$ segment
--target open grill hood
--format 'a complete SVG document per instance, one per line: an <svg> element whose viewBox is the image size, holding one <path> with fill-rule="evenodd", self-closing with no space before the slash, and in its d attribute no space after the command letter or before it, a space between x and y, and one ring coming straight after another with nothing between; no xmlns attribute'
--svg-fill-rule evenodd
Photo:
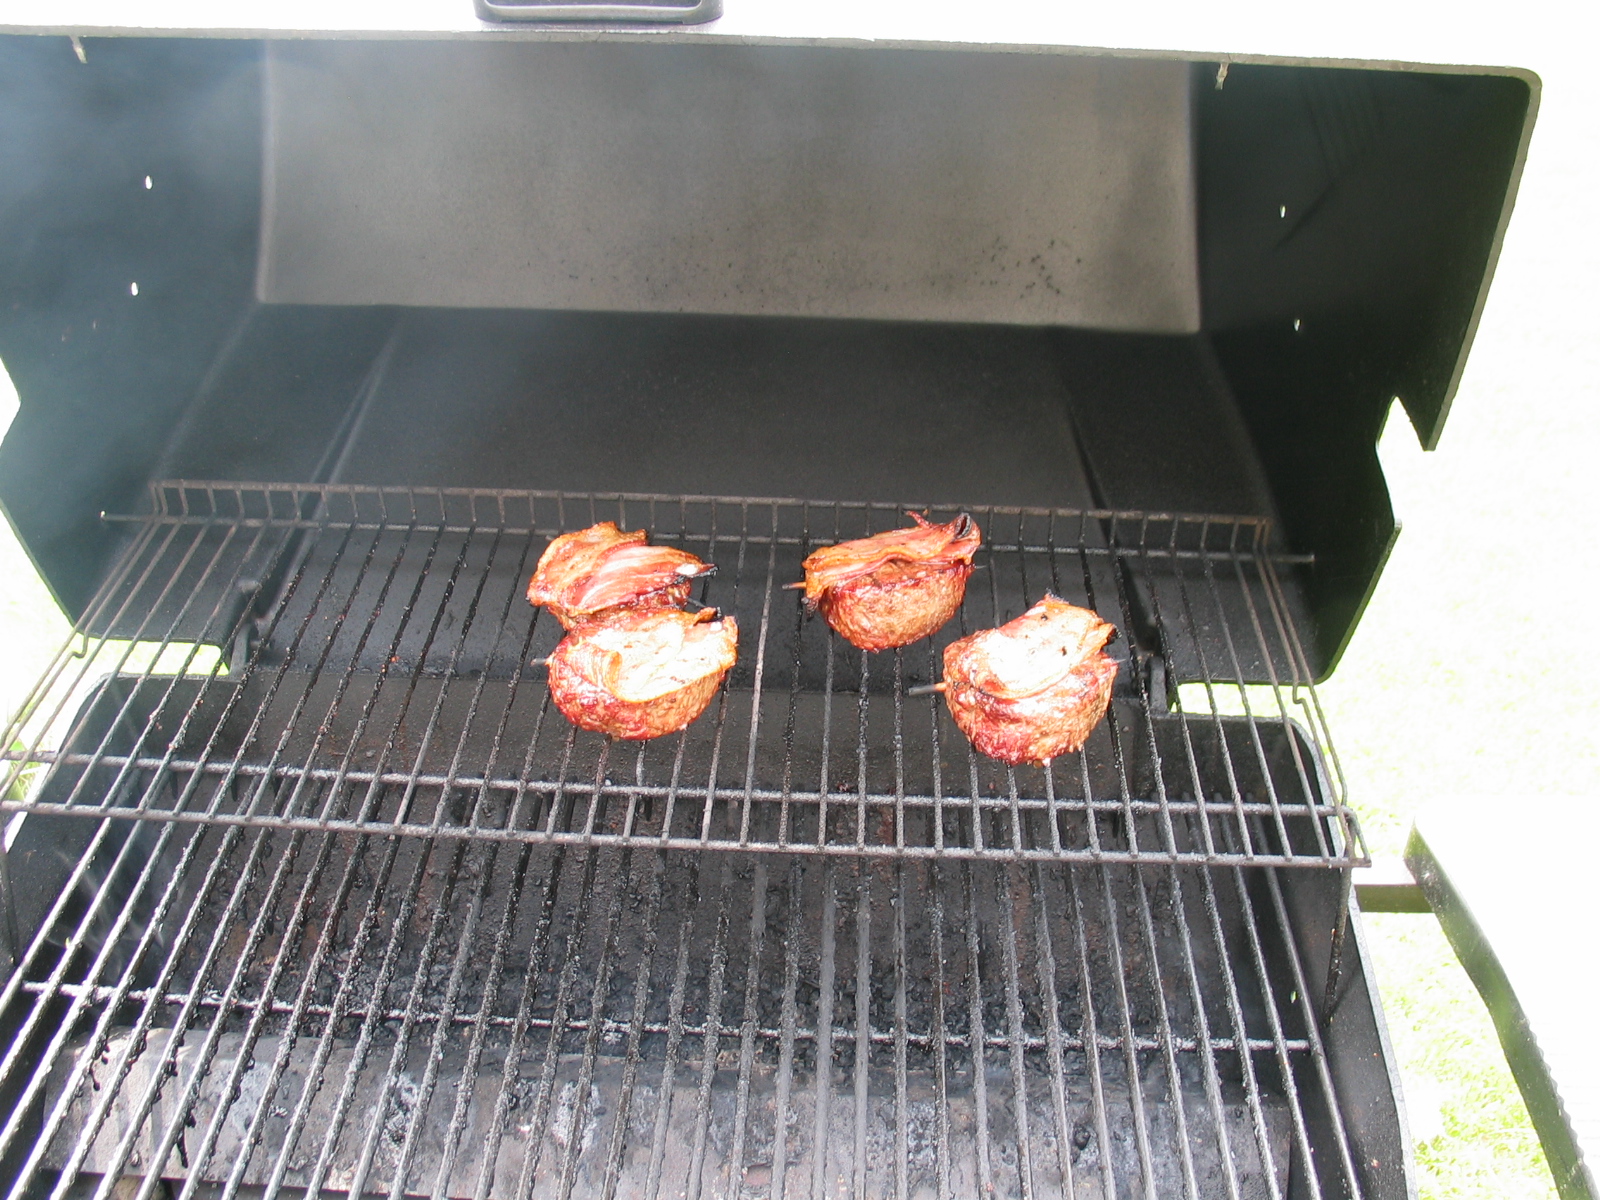
<svg viewBox="0 0 1600 1200"><path fill-rule="evenodd" d="M339 420L363 397L375 426L421 386L449 388L448 419L369 463L357 429L341 479L461 486L574 486L645 491L625 455L611 472L562 466L543 447L594 406L722 405L738 419L707 434L706 454L796 421L798 404L839 402L868 420L908 338L961 343L916 400L933 421L987 386L1036 396L1063 443L1062 482L954 493L930 469L912 487L881 488L867 471L821 494L852 499L996 500L1276 515L1287 548L1316 558L1295 580L1306 593L1316 673L1332 667L1380 568L1395 527L1372 445L1395 396L1431 445L1453 391L1509 205L1533 104L1530 79L1515 73L1235 64L1227 71L1173 57L720 43L682 32L649 41L313 41L101 40L85 65L49 37L6 39L1 351L24 402L0 459L0 498L68 610L81 610L113 551L97 514L135 505L148 480L187 474L323 482ZM800 465L733 493L815 495ZM463 349L449 379L416 380L440 339ZM474 465L484 420L518 471ZM953 420L967 441L986 439L981 409ZM1017 376L1001 386L983 378L997 357ZM511 348L502 343L510 310L527 314Z"/></svg>

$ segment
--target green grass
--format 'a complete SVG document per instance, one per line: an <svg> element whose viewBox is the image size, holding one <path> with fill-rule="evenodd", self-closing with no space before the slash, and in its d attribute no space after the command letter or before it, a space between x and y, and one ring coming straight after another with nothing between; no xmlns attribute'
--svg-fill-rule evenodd
<svg viewBox="0 0 1600 1200"><path fill-rule="evenodd" d="M1375 960L1391 1038L1400 1065L1416 1153L1419 1189L1424 1200L1543 1200L1556 1194L1545 1160L1503 1056L1490 1019L1437 922L1430 917L1405 914L1374 914L1365 918L1369 947Z"/></svg>

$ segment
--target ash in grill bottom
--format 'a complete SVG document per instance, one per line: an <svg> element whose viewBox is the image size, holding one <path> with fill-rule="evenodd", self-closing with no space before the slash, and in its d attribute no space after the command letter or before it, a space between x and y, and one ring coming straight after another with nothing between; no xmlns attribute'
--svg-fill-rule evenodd
<svg viewBox="0 0 1600 1200"><path fill-rule="evenodd" d="M444 1195L470 1197L483 1185L494 1200L527 1194L524 1172L532 1162L532 1194L645 1196L672 1180L667 1195L681 1195L692 1176L712 1195L780 1195L774 1176L777 1075L769 1064L754 1068L744 1090L752 1134L742 1166L732 1159L741 1113L737 1062L721 1063L714 1078L703 1136L696 1126L701 1074L696 1064L681 1065L671 1083L660 1157L652 1155L664 1084L658 1069L633 1084L621 1159L609 1160L595 1151L617 1133L616 1118L603 1100L591 1103L580 1126L574 1100L583 1093L618 1097L627 1086L628 1065L613 1054L587 1065L581 1055L562 1055L553 1073L553 1099L542 1153L535 1158L526 1114L541 1087L541 1064L527 1061L511 1076L512 1102L490 1178L481 1181L478 1164L457 1157L449 1180L440 1179L446 1146L455 1138L477 1147L491 1130L504 1077L504 1044L487 1048L477 1066L463 1128L452 1129L442 1108L429 1112L407 1152L411 1186L432 1184ZM865 1104L865 1195L980 1196L977 1101L968 1066L942 1094L932 1072L908 1072L903 1097L873 1080ZM1098 1143L1095 1104L1080 1055L1074 1055L1065 1096L1068 1143L1057 1136L1050 1079L1029 1073L1029 1157L1049 1165L1034 1177L1033 1196L1105 1197L1103 1175L1109 1173L1119 1195L1141 1195L1140 1140L1123 1071L1113 1064L1102 1079L1110 1154ZM825 1161L817 1162L817 1093L815 1075L792 1080L782 1194L806 1196L820 1179L822 1195L855 1194L856 1099L848 1076L836 1072L822 1132ZM1275 1194L1262 1176L1250 1109L1241 1099L1223 1105L1221 1140L1241 1150L1232 1166L1246 1200L1286 1192L1291 1122L1283 1099L1269 1096L1262 1107L1273 1156L1281 1166ZM373 1193L390 1192L427 1065L425 1049L413 1048L395 1086L395 1100L378 1134L366 1186ZM1228 1196L1217 1131L1199 1080L1185 1080L1182 1093L1199 1196ZM265 1146L282 1146L291 1110L315 1069L317 1043L308 1037L289 1050L261 1132ZM1010 1102L986 1113L990 1162L1006 1195L1018 1188L1018 1128ZM251 1190L268 1186L276 1163L269 1152L245 1156L245 1124L236 1118L224 1122L214 1155L220 1164L246 1163L236 1183ZM236 1107L246 1112L261 1104L284 1046L280 1036L259 1038L252 1063L239 1078ZM81 1168L94 1176L117 1170L116 1143L134 1123L130 1103L117 1105ZM362 1147L353 1137L335 1148L321 1186L347 1195L360 1165ZM1150 1144L1170 1148L1178 1137L1171 1100L1145 1100ZM165 1061L171 1035L156 1031L124 1087L133 1095L148 1089L152 1064ZM1153 1163L1155 1195L1184 1195L1183 1164L1174 1155ZM149 1128L172 1118L158 1103L122 1169L136 1172L155 1156ZM315 1171L313 1146L285 1160L280 1186L300 1191ZM244 1052L244 1036L232 1032L219 1039L211 1073L219 1084ZM447 1095L466 1084L464 1053L447 1054L436 1070ZM346 1078L356 1060L356 1044L336 1042L323 1067L334 1078ZM309 1128L327 1129L336 1101L324 1088L310 1106ZM197 1128L212 1123L221 1097L204 1086L192 1114ZM222 1171L199 1176L179 1162L167 1165L162 1178L217 1186ZM1008 1069L989 1063L984 1089L998 1096L1012 1086ZM370 1061L358 1073L358 1090L378 1093L383 1067ZM80 1090L70 1121L87 1123L94 1094ZM193 1072L200 1050L185 1046L175 1057L179 1075ZM902 1122L906 1139L904 1194L895 1173ZM129 1034L120 1034L103 1051L114 1059L126 1053ZM68 1157L65 1139L50 1156L57 1168ZM1062 1161L1071 1165L1073 1192L1063 1190ZM940 1189L941 1144L946 1147L946 1184ZM1161 1089L1154 1080L1141 1085L1148 1095Z"/></svg>
<svg viewBox="0 0 1600 1200"><path fill-rule="evenodd" d="M183 1181L183 1190L279 1188L485 1198L536 1195L1285 1195L1306 1175L1351 1170L1278 876L1268 869L822 860L803 856L513 844L351 834L61 821L94 832L66 905L43 924L61 954L10 991L3 1016L41 1064L31 1077L9 1076L17 1100L0 1149L23 1159L17 1183L108 1194L119 1177Z"/></svg>

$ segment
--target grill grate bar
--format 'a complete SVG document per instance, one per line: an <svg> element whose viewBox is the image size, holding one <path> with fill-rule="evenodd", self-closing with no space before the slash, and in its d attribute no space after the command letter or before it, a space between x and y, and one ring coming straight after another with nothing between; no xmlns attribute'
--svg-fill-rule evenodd
<svg viewBox="0 0 1600 1200"><path fill-rule="evenodd" d="M1066 869L1066 882L1078 937L1074 939L1077 952L1082 1019L1080 1038L1086 1046L1095 1041L1094 1032L1099 1026L1094 999L1094 979L1089 960L1087 929L1076 870ZM1100 1052L1085 1054L1092 1091L1094 1135L1100 1146L1111 1143L1104 1074ZM1117 1193L1111 1157L1103 1154L1100 1158L1101 1183L1105 1196L1114 1197ZM1140 1168L1145 1164L1141 1156Z"/></svg>
<svg viewBox="0 0 1600 1200"><path fill-rule="evenodd" d="M1039 867L1033 869L1036 941L1037 993L1041 1002L1041 1018L1044 1028L1050 1084L1051 1115L1054 1119L1056 1142L1056 1162L1067 1200L1074 1200L1076 1190L1072 1165L1072 1125L1067 1108L1066 1067L1065 1050L1069 1041L1062 1028L1057 970L1049 911L1049 897Z"/></svg>
<svg viewBox="0 0 1600 1200"><path fill-rule="evenodd" d="M600 1200L612 1200L618 1189L628 1120L641 1066L641 1046L646 1027L645 1014L650 976L650 967L654 966L663 894L663 862L657 857L651 877L651 889L642 956L644 967L637 976L632 1001L632 1015L629 1022L622 1083L619 1092L618 1112L607 1154L605 1178ZM435 1189L442 1194L444 1183L448 1178L445 1166L441 1166L440 1184ZM666 1032L664 1028L653 1029L652 1033Z"/></svg>
<svg viewBox="0 0 1600 1200"><path fill-rule="evenodd" d="M781 1005L780 1051L775 1089L772 1194L775 1200L784 1200L787 1180L787 1152L792 1117L791 1100L795 1067L795 1047L797 1039L800 940L792 936L784 939L785 953L783 993ZM788 903L791 911L798 911L801 897L801 874L798 860L791 863L788 882Z"/></svg>
<svg viewBox="0 0 1600 1200"><path fill-rule="evenodd" d="M1183 1176L1184 1191L1189 1200L1198 1200L1199 1188L1191 1146L1191 1134L1184 1101L1178 1062L1173 1044L1172 1026L1164 991L1159 976L1152 970L1150 980L1161 1044L1160 1049L1170 1094L1179 1097L1173 1113L1178 1135L1177 1140ZM1154 964L1157 954L1153 922L1150 912L1148 889L1142 874L1135 873L1133 881L1140 929L1148 955L1147 964ZM1218 1105L1214 1105L1209 1115L1218 1126L1225 1119ZM1186 953L1193 949L1185 946Z"/></svg>
<svg viewBox="0 0 1600 1200"><path fill-rule="evenodd" d="M746 961L743 1011L739 1039L738 1079L736 1091L735 1136L731 1161L737 1164L747 1162L746 1150L749 1133L752 1077L755 1065L756 1042L759 1022L757 1008L761 985L760 964L765 942L766 924L767 862L763 859L757 861L752 885L748 940L750 951Z"/></svg>
<svg viewBox="0 0 1600 1200"><path fill-rule="evenodd" d="M1024 1034L1016 915L1014 907L1014 886L1017 880L996 872L996 897L1003 919L1005 934L1002 944L1006 992L1006 1018L1013 1096L1027 1096L1026 1039ZM1035 1190L1027 1104L1016 1107L1016 1137L1019 1179L1022 1195L1031 1199Z"/></svg>
<svg viewBox="0 0 1600 1200"><path fill-rule="evenodd" d="M827 1144L830 1131L830 1113L833 1085L834 1042L841 1039L834 1026L837 909L833 864L829 861L824 867L822 879L821 942L819 979L819 1006L816 1070L815 1123L812 1145L819 1148ZM816 1151L813 1155L813 1166L810 1195L817 1196L825 1192L827 1160L825 1154Z"/></svg>
<svg viewBox="0 0 1600 1200"><path fill-rule="evenodd" d="M94 1004L143 1003L153 998L164 1007L177 1007L189 1002L193 994L186 991L156 991L146 988L117 989L65 983L48 994L71 998L83 996ZM314 1020L325 1025L329 1017L358 1021L368 1018L369 1009L313 1003L300 1008L286 1001L269 1001L265 1006L273 1016L300 1016L300 1025ZM867 1038L872 1046L893 1047L902 1041L908 1046L926 1050L940 1040L949 1049L970 1049L970 1036L954 1030L940 1039L910 1031L902 1038L895 1030L873 1026ZM1208 1045L1212 1053L1232 1052L1237 1048L1233 1038L1212 1036L1208 1041L1175 1034L1169 1042L1155 1035L1136 1035L1135 1048L1140 1053L1161 1051L1167 1045L1189 1055ZM514 1017L500 1015L484 1018L424 1009L416 1013L415 1023L476 1029L480 1023L487 1029L512 1029ZM798 1043L815 1042L817 1034L809 1027L798 1027L789 1035L781 1025L756 1025L754 1035L762 1041L780 1043L787 1037ZM607 1038L632 1034L634 1023L610 1017L602 1022L599 1033ZM1098 1033L1094 1045L1103 1052L1121 1052L1125 1044L1121 1034ZM237 996L228 1009L234 1015L250 1015L262 1007L261 1001ZM1025 1035L1021 1044L1029 1052L1047 1051L1051 1040L1045 1035ZM1306 1038L1285 1037L1282 1044L1293 1054L1310 1053L1313 1044ZM1246 1047L1253 1053L1273 1052L1279 1044L1269 1038L1248 1038ZM566 1032L587 1034L593 1027L588 1018L573 1016L563 1025ZM639 1035L665 1035L671 1027L666 1022L640 1021ZM1077 1035L1061 1030L1058 1038L1061 1049L1079 1051L1085 1047ZM376 1015L381 1024L403 1021L405 1009L387 1008ZM212 992L194 999L203 1010L221 1008L220 997ZM1011 1045L1008 1035L990 1034L985 1046L1002 1051ZM704 1037L705 1026L690 1022L680 1028L685 1037ZM47 994L46 984L25 984L21 994L36 996ZM553 1023L549 1018L531 1017L528 1027L549 1030ZM832 1037L854 1039L855 1029L836 1025Z"/></svg>
<svg viewBox="0 0 1600 1200"><path fill-rule="evenodd" d="M1311 1003L1311 997L1302 956L1291 937L1280 937L1286 958L1289 963L1295 988L1295 1006L1307 1032L1310 1053L1324 1104L1337 1133L1334 1143L1343 1185L1347 1194L1356 1195L1360 1192L1348 1134L1337 1102L1326 1052ZM1280 935L1287 929L1289 919L1280 882L1269 874L1264 881L1271 900Z"/></svg>
<svg viewBox="0 0 1600 1200"><path fill-rule="evenodd" d="M0 761L26 760L43 766L112 767L171 775L231 776L237 779L346 784L521 793L562 798L608 796L667 798L675 793L670 784L555 781L458 773L368 769L220 762L194 758L13 750L0 753ZM956 800L963 810L1009 816L1075 812L1132 817L1187 814L1273 816L1275 811L1268 802L1177 799L1144 799L1136 795L1117 799L1053 800L1053 773L1050 791L1042 797L995 798L983 795ZM0 805L0 811L95 818L110 814L149 822L240 824L286 830L296 828L294 817L267 814L201 813L179 809L147 807L129 811L120 806L40 801L10 801ZM747 794L755 803L827 804L830 794L806 790L720 786L713 789L712 801L740 805ZM548 840L564 835L557 825L536 829L441 822L437 835ZM892 791L869 791L855 807L941 811L952 802L941 797L909 795ZM381 832L434 835L433 823L388 821ZM888 841L846 845L851 854L885 848L916 852L917 843ZM804 853L811 847L805 842L775 840L771 843L742 847ZM1295 854L1239 852L1239 857L1268 864L1283 859L1299 861ZM665 839L668 845L724 847L717 840L697 836ZM1306 813L1332 819L1345 810L1330 803L1307 804ZM1123 852L1130 858L1169 861L1169 851L1132 849ZM1018 851L1014 845L978 848L1008 857L1030 854L1032 847ZM574 833L602 840L621 836L588 831L587 822ZM324 824L305 825L313 829L355 827L331 818ZM953 854L963 848L948 846Z"/></svg>
<svg viewBox="0 0 1600 1200"><path fill-rule="evenodd" d="M856 908L856 937L857 945L855 987L851 997L855 1011L854 1046L854 1138L853 1173L854 1195L865 1196L867 1187L868 1077L870 1054L869 998L871 994L871 875L861 869L859 860L856 864L857 903Z"/></svg>
<svg viewBox="0 0 1600 1200"><path fill-rule="evenodd" d="M908 1111L909 1107L908 1058L909 1046L906 949L906 894L903 864L897 864L895 872L894 927L894 1084L895 1088L894 1175L896 1196L903 1200L908 1194L910 1173Z"/></svg>
<svg viewBox="0 0 1600 1200"><path fill-rule="evenodd" d="M1219 1040L1214 1037L1206 1010L1206 994L1196 962L1195 942L1189 924L1185 903L1182 877L1176 869L1169 869L1166 878L1174 899L1173 910L1179 930L1184 983L1194 1017L1198 1043L1209 1046L1218 1046ZM1228 1200L1238 1200L1241 1191L1238 1172L1226 1140L1221 1087L1215 1054L1202 1058L1203 1086L1217 1136L1218 1156L1222 1166ZM1157 941L1148 893L1140 881L1140 916L1147 945L1153 948ZM1254 1125L1258 1151L1267 1162L1269 1149L1264 1139L1265 1131L1257 1120ZM1177 1043L1175 1037L1168 1047Z"/></svg>
<svg viewBox="0 0 1600 1200"><path fill-rule="evenodd" d="M1277 1006L1268 1006L1267 1013L1280 1081L1291 1100L1290 1110L1295 1149L1304 1162L1313 1162L1310 1139L1300 1101L1299 1089L1288 1053L1283 1045L1282 1019ZM1252 925L1246 924L1250 964L1254 969L1257 984L1267 993L1272 989L1259 935ZM1246 915L1253 917L1253 906L1243 874L1235 873L1232 879L1235 894ZM1318 1171L1306 1172L1306 1180L1313 1200L1320 1200L1322 1190Z"/></svg>

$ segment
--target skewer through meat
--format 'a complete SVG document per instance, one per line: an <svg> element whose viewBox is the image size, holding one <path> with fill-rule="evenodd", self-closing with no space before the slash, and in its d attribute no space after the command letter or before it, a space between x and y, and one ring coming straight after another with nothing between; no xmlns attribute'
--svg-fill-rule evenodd
<svg viewBox="0 0 1600 1200"><path fill-rule="evenodd" d="M1102 650L1117 630L1092 612L1048 595L1021 616L999 628L982 631L952 643L945 649L943 690L955 722L981 752L1010 764L1039 763L1079 750L1107 711L1117 666Z"/></svg>
<svg viewBox="0 0 1600 1200"><path fill-rule="evenodd" d="M624 739L642 740L680 731L705 711L726 673L736 662L738 633L736 621L708 608L692 614L669 608L656 611L624 611L572 631L558 645L548 660L550 693L556 705L567 719L581 728Z"/></svg>
<svg viewBox="0 0 1600 1200"><path fill-rule="evenodd" d="M693 581L716 569L688 552L670 547L647 545L645 531L622 532L614 522L602 522L583 530L556 537L546 549L529 584L527 596L531 604L546 606L567 630L617 611L678 609L688 601Z"/></svg>
<svg viewBox="0 0 1600 1200"><path fill-rule="evenodd" d="M932 634L950 620L960 606L981 536L977 523L965 512L947 524L934 524L913 511L915 527L883 533L820 549L806 558L804 586L807 606L821 611L831 627L858 648L875 652L907 645Z"/></svg>

